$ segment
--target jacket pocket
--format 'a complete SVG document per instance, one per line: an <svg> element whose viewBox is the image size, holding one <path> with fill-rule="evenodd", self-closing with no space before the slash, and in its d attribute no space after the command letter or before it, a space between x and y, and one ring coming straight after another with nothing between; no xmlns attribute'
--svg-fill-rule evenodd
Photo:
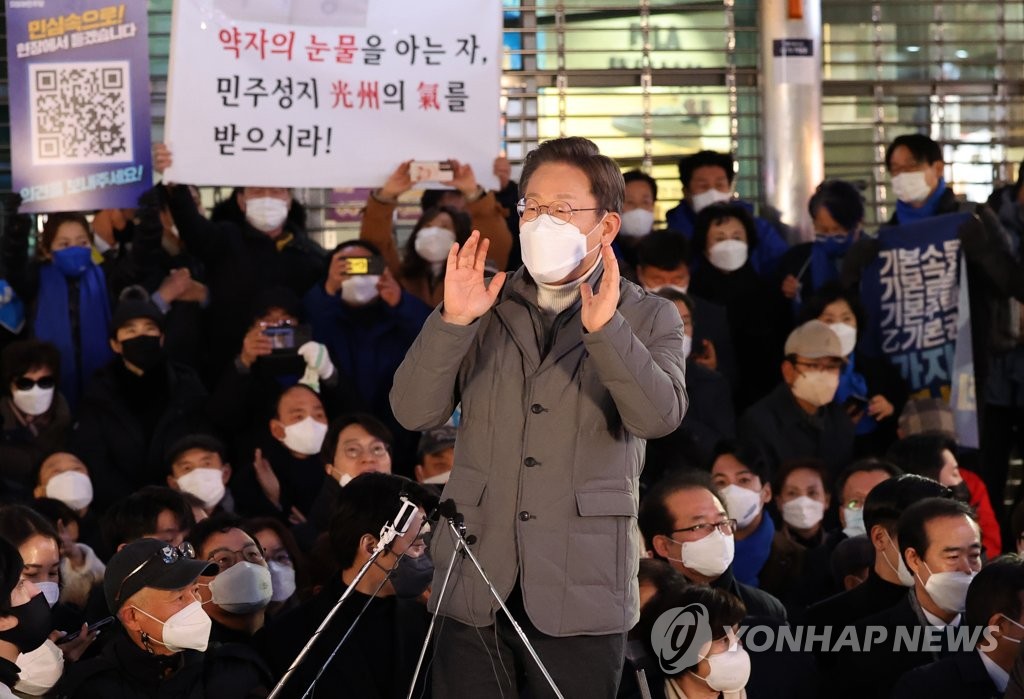
<svg viewBox="0 0 1024 699"><path fill-rule="evenodd" d="M589 490L576 492L577 509L580 516L637 516L637 503L632 493L619 490Z"/></svg>
<svg viewBox="0 0 1024 699"><path fill-rule="evenodd" d="M476 507L480 505L487 482L466 478L457 478L449 480L442 492L442 500L450 498L458 505L462 505Z"/></svg>

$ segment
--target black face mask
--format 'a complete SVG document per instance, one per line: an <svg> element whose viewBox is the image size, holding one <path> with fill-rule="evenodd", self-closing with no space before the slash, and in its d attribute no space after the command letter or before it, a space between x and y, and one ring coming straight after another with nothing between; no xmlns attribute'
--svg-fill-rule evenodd
<svg viewBox="0 0 1024 699"><path fill-rule="evenodd" d="M164 358L164 353L160 336L141 335L122 341L122 358L144 372L149 371L160 365Z"/></svg>
<svg viewBox="0 0 1024 699"><path fill-rule="evenodd" d="M407 555L401 558L396 567L390 574L390 581L395 591L397 597L405 599L414 599L423 593L431 583L434 572L434 567L431 557L425 552L417 558Z"/></svg>
<svg viewBox="0 0 1024 699"><path fill-rule="evenodd" d="M10 615L15 617L18 621L17 625L6 631L0 632L0 640L9 642L16 646L21 653L28 653L36 649L43 644L52 630L51 611L44 595L40 593L24 604L11 608Z"/></svg>

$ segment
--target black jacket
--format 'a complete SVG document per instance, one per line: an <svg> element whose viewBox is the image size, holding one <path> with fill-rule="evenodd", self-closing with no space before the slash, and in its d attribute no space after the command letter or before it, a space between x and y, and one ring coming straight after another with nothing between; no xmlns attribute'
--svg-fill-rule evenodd
<svg viewBox="0 0 1024 699"><path fill-rule="evenodd" d="M405 698L430 619L425 608L419 601L398 599L394 597L372 598L355 591L318 639L306 659L291 677L280 697L287 699L300 698L364 607L365 612L319 680L317 693L342 699L394 699ZM256 644L277 678L281 677L332 609L344 590L340 575L336 576L314 597L262 629L255 638ZM426 671L421 672L415 696L420 697Z"/></svg>
<svg viewBox="0 0 1024 699"><path fill-rule="evenodd" d="M1004 695L998 691L983 664L978 651L964 651L925 666L914 669L903 676L896 685L891 695L892 699L934 699L944 697L954 697L958 699L998 699Z"/></svg>
<svg viewBox="0 0 1024 699"><path fill-rule="evenodd" d="M272 686L269 672L254 651L236 644L213 645L204 653L188 650L173 656L154 656L137 646L119 627L99 657L68 664L63 676L51 695L61 699L253 699L266 696Z"/></svg>
<svg viewBox="0 0 1024 699"><path fill-rule="evenodd" d="M831 483L842 469L852 460L854 427L844 408L834 403L826 404L813 416L807 414L796 401L789 386L782 382L768 395L749 408L738 421L738 433L740 440L759 450L768 463L773 478L781 464L793 458L822 458L828 469L827 482Z"/></svg>
<svg viewBox="0 0 1024 699"><path fill-rule="evenodd" d="M26 502L32 499L32 491L36 484L39 465L48 455L64 449L70 433L72 418L67 402L61 393L55 391L52 405L44 415L45 424L39 424L33 429L23 425L17 417L11 396L0 397L0 476L0 497L5 501L17 501Z"/></svg>
<svg viewBox="0 0 1024 699"><path fill-rule="evenodd" d="M783 604L774 596L755 587L738 582L734 577L731 566L711 584L711 587L729 592L741 599L745 605L748 618L754 617L765 618L781 623L787 623L787 613Z"/></svg>
<svg viewBox="0 0 1024 699"><path fill-rule="evenodd" d="M901 585L890 583L879 576L872 567L866 581L853 589L839 593L810 606L807 610L804 617L806 624L820 628L825 626L842 627L889 608L901 601L906 596L908 588Z"/></svg>
<svg viewBox="0 0 1024 699"><path fill-rule="evenodd" d="M715 446L720 440L736 438L735 416L729 384L721 373L707 369L690 359L686 365L686 386L690 403L682 422L676 430L664 437L648 440L645 465L640 480L646 485L652 485L668 470L687 466L701 468L710 461Z"/></svg>
<svg viewBox="0 0 1024 699"><path fill-rule="evenodd" d="M714 343L718 363L717 371L728 380L731 390L735 390L738 382L736 352L730 332L729 319L726 308L722 305L708 301L698 296L689 295L694 304L693 319L694 332L693 341L693 354L701 354L704 338Z"/></svg>
<svg viewBox="0 0 1024 699"><path fill-rule="evenodd" d="M887 697L901 677L909 671L948 656L950 648L948 633L953 630L948 627L940 634L938 643L940 650L936 652L924 648L925 633L930 627L919 606L913 589L909 589L902 599L892 607L859 620L856 624L859 640L867 639L867 627L883 627L887 633L884 641L878 642L876 636L869 651L857 653L844 653L842 661L837 666L837 696L852 697ZM914 650L907 650L907 635L912 639L919 628L921 646ZM832 642L836 643L836 636L833 632ZM897 631L902 629L901 636L897 638Z"/></svg>
<svg viewBox="0 0 1024 699"><path fill-rule="evenodd" d="M252 318L253 300L260 290L276 286L287 287L300 297L324 275L327 263L325 252L302 232L287 225L279 240L275 240L248 225L240 226L230 222L213 223L199 213L187 187L179 186L169 191L169 204L174 221L189 252L204 263L210 294L210 303L206 315L210 355L208 367L215 377L238 351Z"/></svg>
<svg viewBox="0 0 1024 699"><path fill-rule="evenodd" d="M205 408L206 391L195 372L186 366L167 362L139 378L125 369L122 359L118 357L97 374L83 397L79 418L70 440L71 450L88 465L95 492L93 507L103 508L147 484L166 484L166 452L175 441L189 434L208 430Z"/></svg>

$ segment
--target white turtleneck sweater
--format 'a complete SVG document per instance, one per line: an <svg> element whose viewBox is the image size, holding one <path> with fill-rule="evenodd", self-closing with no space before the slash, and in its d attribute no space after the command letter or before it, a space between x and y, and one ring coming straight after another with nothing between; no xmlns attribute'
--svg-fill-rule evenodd
<svg viewBox="0 0 1024 699"><path fill-rule="evenodd" d="M580 286L591 277L596 269L601 258L599 256L588 271L578 279L558 285L547 284L537 281L538 293L537 298L539 307L550 319L556 316L573 305L580 296Z"/></svg>

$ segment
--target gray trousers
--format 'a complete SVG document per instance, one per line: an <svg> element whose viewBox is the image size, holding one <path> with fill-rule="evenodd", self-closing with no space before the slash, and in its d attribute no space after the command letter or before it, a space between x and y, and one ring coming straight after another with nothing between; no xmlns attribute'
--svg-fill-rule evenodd
<svg viewBox="0 0 1024 699"><path fill-rule="evenodd" d="M503 612L499 610L495 624L487 627L472 627L445 617L438 618L432 673L433 699L499 698L512 699L546 699L555 696L540 670ZM615 699L624 663L626 633L595 636L551 637L537 630L523 610L517 587L507 604L534 647L565 699Z"/></svg>

